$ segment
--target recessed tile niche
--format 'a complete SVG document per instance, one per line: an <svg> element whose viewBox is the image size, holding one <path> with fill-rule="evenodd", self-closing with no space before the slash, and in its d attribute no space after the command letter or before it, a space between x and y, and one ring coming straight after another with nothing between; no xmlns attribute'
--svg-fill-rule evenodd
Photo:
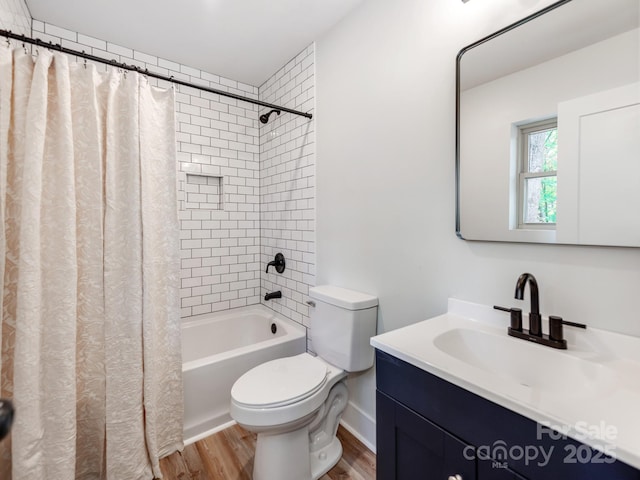
<svg viewBox="0 0 640 480"><path fill-rule="evenodd" d="M185 209L216 210L224 210L223 197L223 177L219 176L213 176L202 174L186 173L185 198Z"/></svg>

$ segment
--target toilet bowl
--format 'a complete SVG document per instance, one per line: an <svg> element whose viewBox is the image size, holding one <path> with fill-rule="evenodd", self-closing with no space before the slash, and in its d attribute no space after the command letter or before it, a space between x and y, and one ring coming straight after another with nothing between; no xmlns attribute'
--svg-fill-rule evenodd
<svg viewBox="0 0 640 480"><path fill-rule="evenodd" d="M231 415L243 428L258 434L254 464L254 480L280 479L285 480L317 479L326 473L339 459L342 453L341 445L335 436L340 416L347 403L346 372L327 363L317 357L305 353L295 356L272 360L255 368L239 379L232 388ZM286 462L273 462L277 458L287 458Z"/></svg>
<svg viewBox="0 0 640 480"><path fill-rule="evenodd" d="M376 334L377 297L332 286L310 288L309 296L315 300L310 310L310 335L318 356L307 353L269 361L250 370L236 381L231 390L231 417L246 429L257 434L253 473L253 480L316 480L330 470L339 460L342 454L342 447L336 435L339 421L348 401L346 382L347 372L364 370L373 366L373 350L369 343L370 337Z"/></svg>

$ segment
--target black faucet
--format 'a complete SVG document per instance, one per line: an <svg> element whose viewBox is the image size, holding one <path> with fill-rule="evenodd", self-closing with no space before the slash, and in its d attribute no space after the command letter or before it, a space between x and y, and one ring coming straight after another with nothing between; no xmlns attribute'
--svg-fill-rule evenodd
<svg viewBox="0 0 640 480"><path fill-rule="evenodd" d="M277 272L279 273L283 273L285 269L285 259L283 254L278 252L275 256L274 260L268 263L266 269L266 273L268 273L269 269L270 266L274 266Z"/></svg>
<svg viewBox="0 0 640 480"><path fill-rule="evenodd" d="M274 291L276 292L266 293L264 299L266 301L276 298L282 298L282 292L280 291Z"/></svg>
<svg viewBox="0 0 640 480"><path fill-rule="evenodd" d="M537 343L559 349L567 349L567 343L563 336L563 325L567 325L585 329L587 325L572 322L568 322L557 316L549 316L549 335L542 334L541 317L539 310L539 294L537 281L533 275L529 273L523 273L517 280L515 292L515 298L521 300L524 298L524 289L529 282L530 290L530 300L531 304L529 318L529 330L522 329L522 311L518 308L510 308L494 306L494 309L505 311L511 313L511 322L507 333L512 336Z"/></svg>
<svg viewBox="0 0 640 480"><path fill-rule="evenodd" d="M537 336L542 336L541 321L541 316L539 312L539 294L537 281L533 275L529 273L522 273L517 281L515 289L515 298L521 300L524 298L524 290L528 281L530 288L530 303L529 326L529 334Z"/></svg>

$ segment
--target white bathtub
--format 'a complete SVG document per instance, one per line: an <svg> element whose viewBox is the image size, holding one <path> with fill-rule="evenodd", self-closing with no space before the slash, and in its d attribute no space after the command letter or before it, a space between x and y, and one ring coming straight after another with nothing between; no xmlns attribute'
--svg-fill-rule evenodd
<svg viewBox="0 0 640 480"><path fill-rule="evenodd" d="M303 326L282 317L260 304L194 317L183 323L182 334L184 401L184 443L189 444L225 428L233 423L229 413L231 387L240 376L250 369L271 359L299 354L306 351L306 333ZM274 324L276 333L271 332Z"/></svg>

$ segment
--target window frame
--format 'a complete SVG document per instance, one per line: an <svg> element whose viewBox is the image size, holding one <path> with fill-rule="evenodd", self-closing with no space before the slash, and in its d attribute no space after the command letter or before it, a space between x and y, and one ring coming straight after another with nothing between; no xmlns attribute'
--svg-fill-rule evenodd
<svg viewBox="0 0 640 480"><path fill-rule="evenodd" d="M558 129L558 118L555 116L539 121L526 123L518 126L518 164L517 199L517 213L518 211L517 223L518 229L531 229L556 230L556 222L541 223L543 222L529 223L525 222L525 213L527 193L526 185L528 179L537 178L556 177L557 182L557 170L541 172L533 172L529 171L529 135L532 133L549 131Z"/></svg>

